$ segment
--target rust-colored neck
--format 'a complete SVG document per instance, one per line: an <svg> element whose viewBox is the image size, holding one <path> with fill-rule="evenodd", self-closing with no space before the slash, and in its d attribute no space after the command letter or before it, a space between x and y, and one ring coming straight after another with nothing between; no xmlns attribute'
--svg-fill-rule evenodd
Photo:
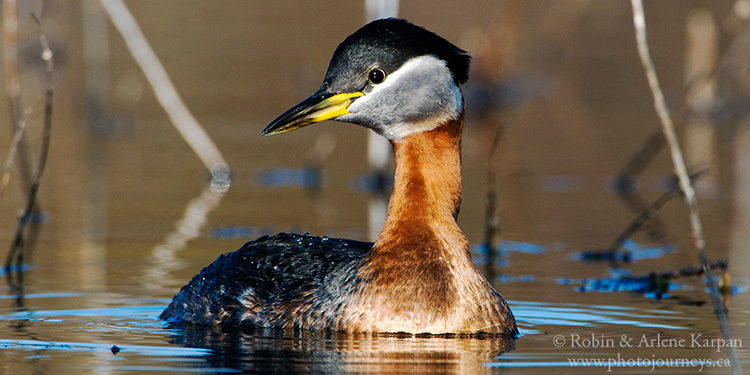
<svg viewBox="0 0 750 375"><path fill-rule="evenodd" d="M413 134L392 142L395 156L396 171L393 192L390 199L386 221L383 229L374 246L374 252L387 253L407 263L411 255L416 257L415 262L426 255L423 251L434 252L424 248L429 244L435 251L442 250L454 250L458 253L465 252L465 239L456 223L461 201L461 163L460 148L463 114L457 119L446 122L432 130ZM421 252L418 254L408 254L411 249ZM447 247L456 247L456 249L443 249Z"/></svg>
<svg viewBox="0 0 750 375"><path fill-rule="evenodd" d="M393 142L396 163L395 182L384 229L357 271L357 285L336 323L338 328L350 331L433 333L466 332L515 332L515 323L507 305L476 268L471 259L468 242L456 222L461 200L460 145L463 115L456 120L448 121L431 130L410 135Z"/></svg>

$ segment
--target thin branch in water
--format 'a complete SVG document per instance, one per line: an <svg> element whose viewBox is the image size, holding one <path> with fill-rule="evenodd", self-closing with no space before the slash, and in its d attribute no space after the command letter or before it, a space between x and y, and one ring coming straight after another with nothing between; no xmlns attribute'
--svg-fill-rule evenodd
<svg viewBox="0 0 750 375"><path fill-rule="evenodd" d="M13 242L5 263L6 271L10 271L10 265L14 262L18 271L20 267L23 264L27 241L24 235L26 229L31 220L34 215L36 202L41 178L44 172L50 145L54 87L52 81L52 75L54 67L53 56L54 55L50 48L47 40L41 29L41 25L38 19L32 14L32 18L39 28L39 40L42 47L41 57L45 64L45 78L46 82L45 93L44 126L40 154L37 170L29 188L28 198L26 207L18 222Z"/></svg>
<svg viewBox="0 0 750 375"><path fill-rule="evenodd" d="M701 267L695 267L689 266L677 270L673 270L666 272L662 272L660 275L665 278L690 277L703 275L706 271ZM720 260L715 262L710 263L708 268L712 270L719 270L725 272L728 266L728 260Z"/></svg>
<svg viewBox="0 0 750 375"><path fill-rule="evenodd" d="M661 121L662 129L669 147L675 171L689 211L689 219L695 247L698 252L698 257L706 275L705 279L710 292L713 305L722 331L726 340L731 340L732 336L725 306L721 299L717 283L710 269L705 247L706 246L694 188L690 180L680 147L675 133L673 123L662 92L650 54L647 42L645 15L643 8L642 0L631 0L636 39L639 56L646 72L646 76L654 99L654 107ZM729 350L730 358L734 374L742 374L736 348L730 346Z"/></svg>
<svg viewBox="0 0 750 375"><path fill-rule="evenodd" d="M644 223L642 230L652 242L664 242L664 240L668 235L666 228L664 223L657 213L654 216L650 217L648 221ZM618 194L629 210L635 215L639 215L648 209L649 204L643 199L639 193L634 191L630 193L621 192ZM679 189L675 179L674 189Z"/></svg>
<svg viewBox="0 0 750 375"><path fill-rule="evenodd" d="M42 142L40 156L38 162L37 173L35 177L34 183L38 185L46 165L51 137L51 132L54 88L52 76L54 69L53 53L46 37L42 31L40 21L32 13L32 18L39 28L39 40L42 47L41 57L45 64L45 95L44 118L44 125L42 137Z"/></svg>

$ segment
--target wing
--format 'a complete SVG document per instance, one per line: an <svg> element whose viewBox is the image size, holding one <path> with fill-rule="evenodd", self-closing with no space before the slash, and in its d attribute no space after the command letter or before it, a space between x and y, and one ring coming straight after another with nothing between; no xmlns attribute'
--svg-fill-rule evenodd
<svg viewBox="0 0 750 375"><path fill-rule="evenodd" d="M290 311L300 309L302 304L310 304L320 291L323 299L336 297L330 295L331 287L324 287L329 283L341 280L341 274L352 274L373 243L304 235L281 233L273 236L265 236L244 245L237 251L222 255L198 274L179 291L160 318L168 321L207 325L228 324L236 325L247 324L263 327L283 326L283 317L294 318ZM322 301L315 301L315 305L319 307Z"/></svg>

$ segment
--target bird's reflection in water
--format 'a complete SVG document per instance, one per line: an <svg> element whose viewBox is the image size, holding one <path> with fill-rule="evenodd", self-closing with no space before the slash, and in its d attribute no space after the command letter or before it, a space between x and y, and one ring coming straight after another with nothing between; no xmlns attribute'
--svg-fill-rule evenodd
<svg viewBox="0 0 750 375"><path fill-rule="evenodd" d="M281 373L285 374L302 373L381 373L388 374L408 372L413 373L482 373L483 365L502 353L514 349L514 338L494 335L480 336L431 336L350 334L331 332L303 332L285 333L269 330L241 330L234 328L195 326L185 326L178 328L171 342L183 346L209 349L211 353L205 359L206 363L195 363L199 367L222 368L257 373Z"/></svg>

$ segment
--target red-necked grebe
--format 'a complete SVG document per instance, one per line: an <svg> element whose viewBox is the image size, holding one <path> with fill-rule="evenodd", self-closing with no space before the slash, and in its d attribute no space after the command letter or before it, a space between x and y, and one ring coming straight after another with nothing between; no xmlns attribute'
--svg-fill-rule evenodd
<svg viewBox="0 0 750 375"><path fill-rule="evenodd" d="M467 53L436 34L403 20L383 19L369 23L345 39L335 51L320 89L307 99L279 116L262 131L264 135L277 134L329 119L357 124L371 129L388 139L393 146L396 165L395 180L385 225L375 243L282 233L248 242L239 250L221 256L184 286L161 315L162 319L185 323L360 332L453 333L497 333L511 335L517 334L516 322L507 303L475 267L470 256L468 242L456 222L461 200L460 145L463 122L463 98L459 85L467 80L470 58Z"/></svg>

